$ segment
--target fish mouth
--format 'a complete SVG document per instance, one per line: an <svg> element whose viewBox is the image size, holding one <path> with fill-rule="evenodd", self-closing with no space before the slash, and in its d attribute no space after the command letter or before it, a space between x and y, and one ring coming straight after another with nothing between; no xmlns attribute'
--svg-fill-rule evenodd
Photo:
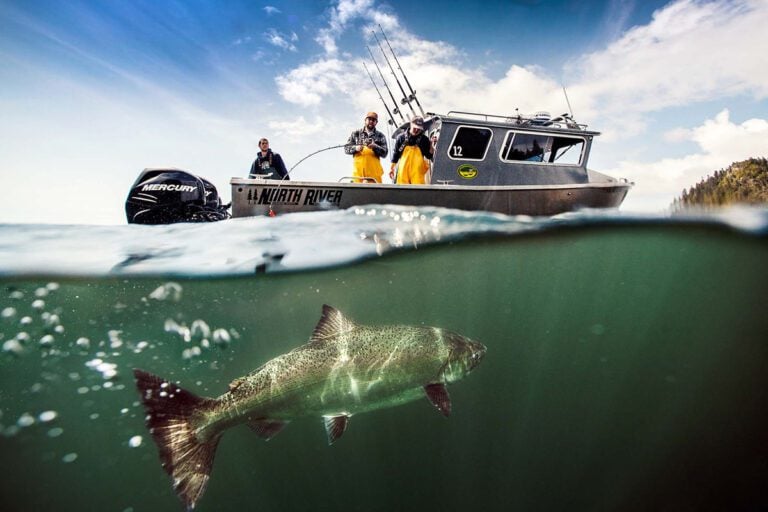
<svg viewBox="0 0 768 512"><path fill-rule="evenodd" d="M451 353L449 356L448 361L455 359L462 360L467 372L473 370L480 362L484 357L487 350L487 347L481 343L470 339L455 333L449 333L448 338L451 348Z"/></svg>
<svg viewBox="0 0 768 512"><path fill-rule="evenodd" d="M468 343L470 353L469 360L469 370L474 369L480 362L484 357L487 351L487 347L481 343L471 340Z"/></svg>

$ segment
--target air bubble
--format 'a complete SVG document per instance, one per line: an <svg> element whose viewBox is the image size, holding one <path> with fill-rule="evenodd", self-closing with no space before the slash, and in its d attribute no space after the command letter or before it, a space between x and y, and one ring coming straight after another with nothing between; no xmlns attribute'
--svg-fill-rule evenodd
<svg viewBox="0 0 768 512"><path fill-rule="evenodd" d="M204 320L198 319L192 322L191 328L191 332L192 336L199 336L203 338L209 338L211 334L211 330L207 323Z"/></svg>
<svg viewBox="0 0 768 512"><path fill-rule="evenodd" d="M75 453L71 453L64 455L62 458L62 462L67 463L71 463L78 459L78 455Z"/></svg>
<svg viewBox="0 0 768 512"><path fill-rule="evenodd" d="M20 427L27 427L33 425L35 422L35 418L31 415L29 413L25 413L21 415L17 421L17 425Z"/></svg>
<svg viewBox="0 0 768 512"><path fill-rule="evenodd" d="M47 432L47 436L51 438L55 438L61 436L63 433L63 429L60 427L55 427L51 429Z"/></svg>
<svg viewBox="0 0 768 512"><path fill-rule="evenodd" d="M185 359L190 359L195 357L199 357L201 354L201 349L198 347L193 347L189 349L185 349L182 353L182 358Z"/></svg>
<svg viewBox="0 0 768 512"><path fill-rule="evenodd" d="M216 329L213 333L213 340L215 344L220 345L226 345L231 341L231 337L228 331L221 329Z"/></svg>
<svg viewBox="0 0 768 512"><path fill-rule="evenodd" d="M50 410L49 411L45 411L39 414L38 419L42 422L48 422L52 421L57 418L58 414L56 411Z"/></svg>
<svg viewBox="0 0 768 512"><path fill-rule="evenodd" d="M3 351L19 355L23 352L23 348L19 341L15 339L11 339L3 342Z"/></svg>
<svg viewBox="0 0 768 512"><path fill-rule="evenodd" d="M182 287L178 283L172 282L167 282L150 293L149 298L161 301L170 299L177 302L181 299L182 291Z"/></svg>
<svg viewBox="0 0 768 512"><path fill-rule="evenodd" d="M135 448L141 446L143 440L142 436L138 435L131 437L128 443L130 447Z"/></svg>
<svg viewBox="0 0 768 512"><path fill-rule="evenodd" d="M38 299L34 301L33 301L31 305L32 309L42 310L45 306L45 301L41 300L42 299Z"/></svg>
<svg viewBox="0 0 768 512"><path fill-rule="evenodd" d="M0 317L5 318L10 318L16 315L17 313L16 309L12 307L6 307L0 313Z"/></svg>

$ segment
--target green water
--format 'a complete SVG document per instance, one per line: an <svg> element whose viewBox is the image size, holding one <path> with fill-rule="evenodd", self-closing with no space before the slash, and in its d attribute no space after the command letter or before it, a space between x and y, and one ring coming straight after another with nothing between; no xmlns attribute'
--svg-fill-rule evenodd
<svg viewBox="0 0 768 512"><path fill-rule="evenodd" d="M667 226L634 226L573 230L506 239L479 239L391 256L348 267L315 272L216 280L173 280L180 288L180 297L151 298L167 279L2 280L0 344L29 334L0 355L0 453L3 463L0 496L3 511L52 510L148 511L181 509L146 429L129 369L139 367L177 381L195 393L212 396L225 392L228 382L306 341L326 302L363 324L423 324L449 328L486 344L489 353L473 374L450 387L454 414L446 420L426 400L352 417L346 434L330 448L319 417L295 421L268 443L243 426L230 430L221 441L209 486L196 511L587 510L763 510L768 504L768 243L723 229ZM197 319L230 335L229 344L205 343L199 331L187 343L181 334L165 328L169 320L189 328ZM116 365L117 376L111 379L85 364L97 358ZM129 445L133 436L143 436L140 446Z"/></svg>

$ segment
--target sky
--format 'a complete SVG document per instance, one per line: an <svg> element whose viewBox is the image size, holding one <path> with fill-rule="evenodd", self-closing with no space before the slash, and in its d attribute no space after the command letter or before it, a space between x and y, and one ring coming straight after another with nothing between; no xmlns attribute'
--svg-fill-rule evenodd
<svg viewBox="0 0 768 512"><path fill-rule="evenodd" d="M170 166L187 170L211 181L228 202L231 177L246 177L261 137L267 137L290 169L310 153L344 143L351 131L362 126L364 114L373 109L385 118L385 110L362 65L370 62L367 45L385 66L371 33L382 26L426 112L470 111L503 115L548 111L555 115L569 111L564 88L574 117L598 132L588 164L591 169L635 182L621 210L642 213L663 213L683 189L738 160L768 156L768 0L533 0L505 1L295 0L289 1L119 0L0 0L0 223L125 225L124 200L143 168ZM340 148L309 157L290 171L293 180L334 180L350 174L352 163ZM399 89L383 68L396 97Z"/></svg>

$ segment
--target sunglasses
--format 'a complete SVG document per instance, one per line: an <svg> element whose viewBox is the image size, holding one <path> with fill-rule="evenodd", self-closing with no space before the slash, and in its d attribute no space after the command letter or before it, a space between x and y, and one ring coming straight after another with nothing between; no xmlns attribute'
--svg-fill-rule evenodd
<svg viewBox="0 0 768 512"><path fill-rule="evenodd" d="M262 141L264 142L261 142L258 144L262 145L266 145L270 144L266 141Z"/></svg>
<svg viewBox="0 0 768 512"><path fill-rule="evenodd" d="M369 117L365 119L367 120L371 120L375 122L376 123L378 123L378 119L370 117Z"/></svg>

